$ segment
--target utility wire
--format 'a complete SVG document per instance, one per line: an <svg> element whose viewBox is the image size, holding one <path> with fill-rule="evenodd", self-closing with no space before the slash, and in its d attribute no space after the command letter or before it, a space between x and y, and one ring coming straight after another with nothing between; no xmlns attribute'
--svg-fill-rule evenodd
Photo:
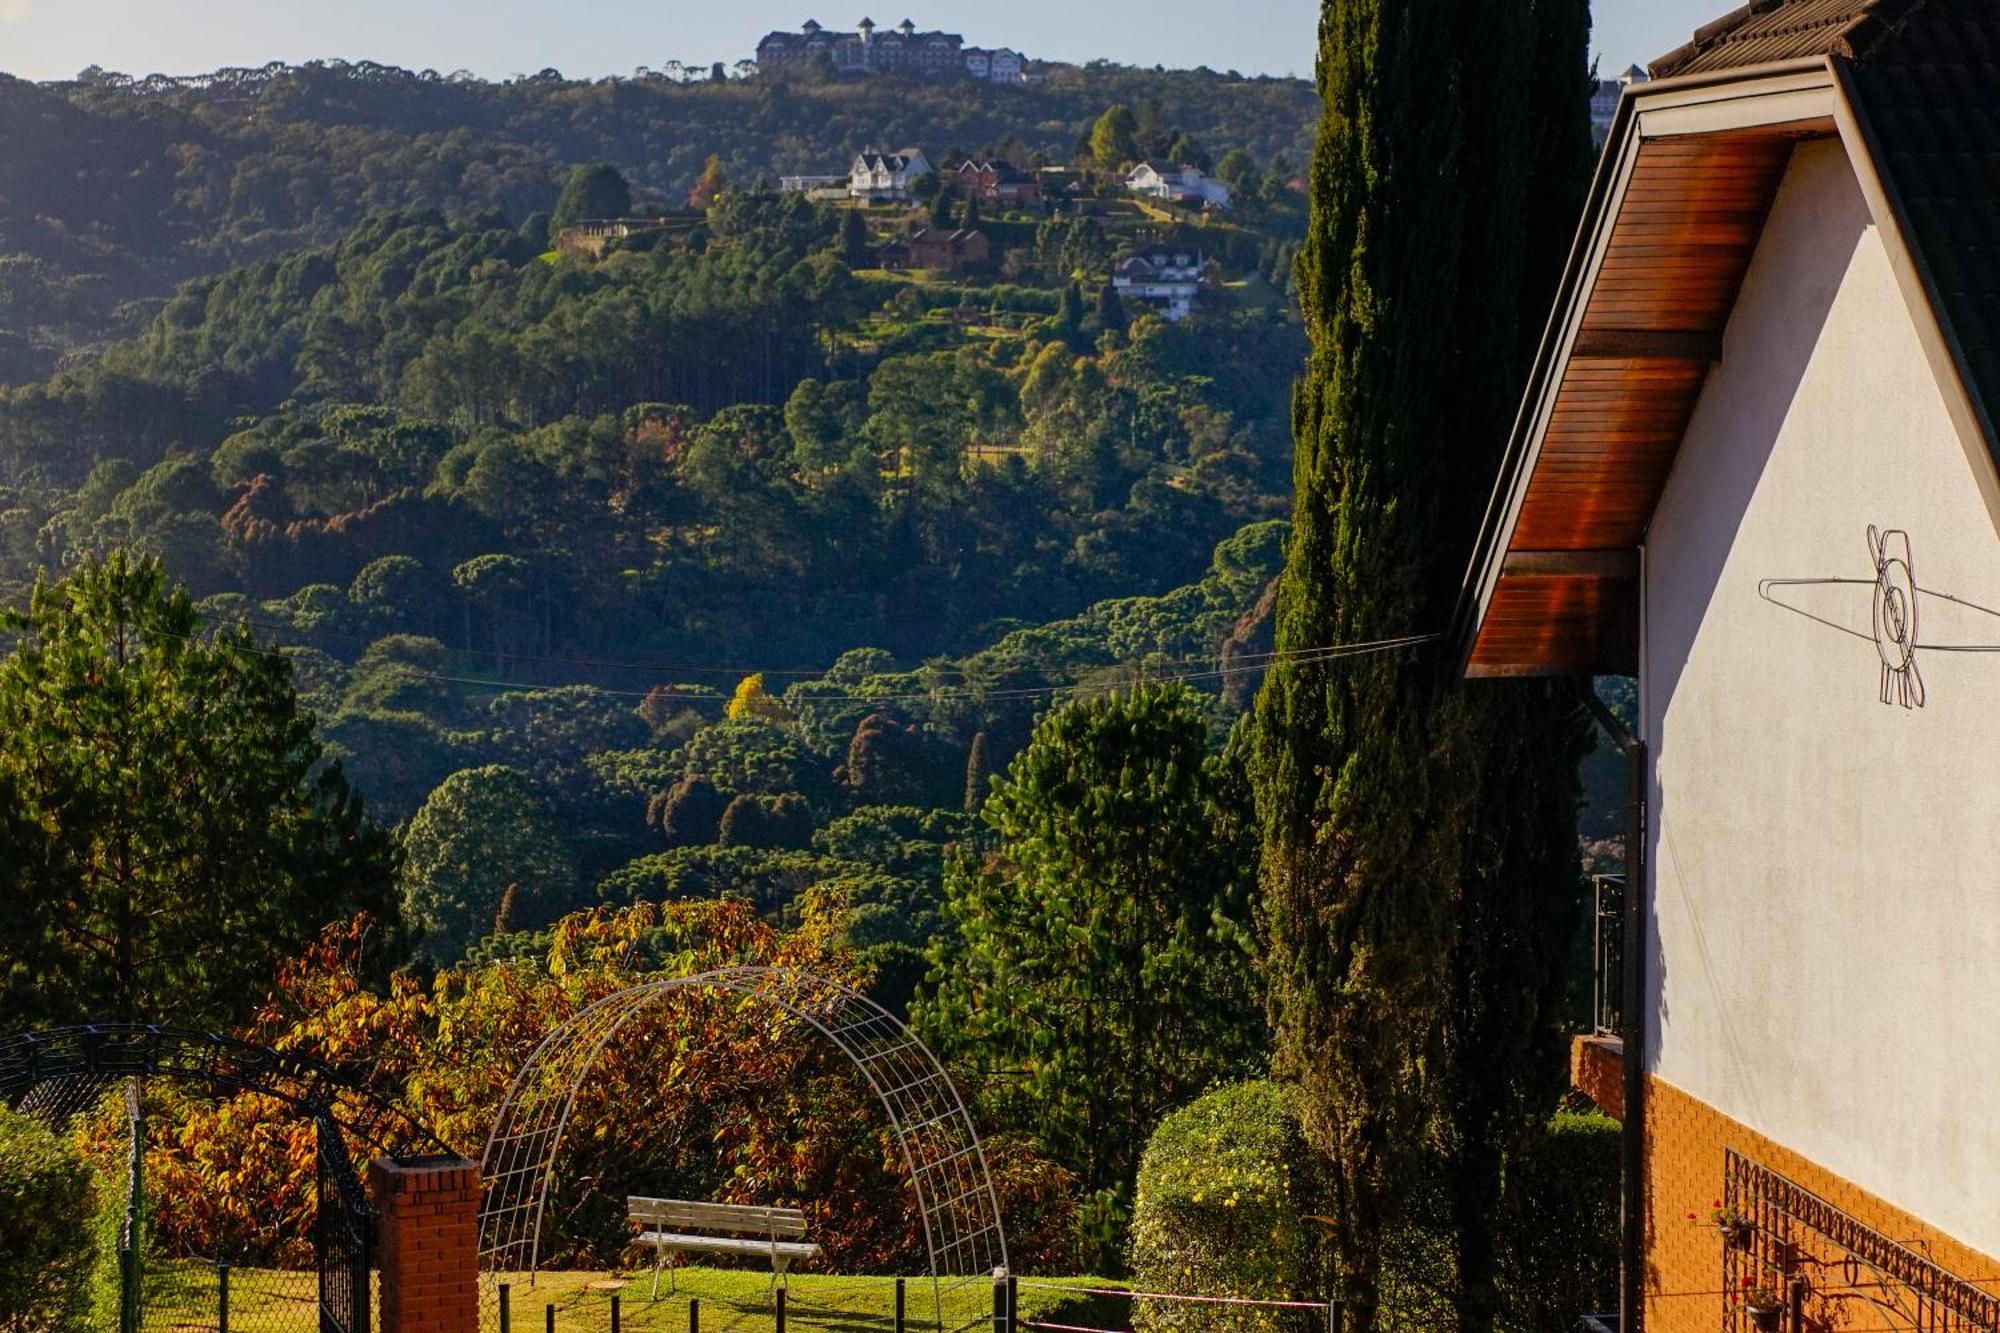
<svg viewBox="0 0 2000 1333"><path fill-rule="evenodd" d="M1215 664L1212 669L1197 671L1156 671L1141 667L1140 683L1164 683L1216 679L1245 670L1282 663L1302 665L1418 648L1442 637L1434 633L1396 637L1373 641L1244 655L1227 668L1219 667L1220 658L1185 659L1191 664ZM802 702L872 704L921 701L969 700L980 702L1024 700L1094 688L1090 684L1072 682L1058 685L980 689L957 687L902 692L815 694ZM564 686L454 675L401 666L407 678L513 693L556 689ZM229 644L238 650L290 661L290 655L278 646ZM652 691L617 690L589 686L606 697L641 699L650 697ZM681 696L678 702L688 705L729 702L719 696ZM187 642L217 642L160 630L146 632ZM219 623L248 627L248 622L223 620ZM1115 670L1119 663L1084 669Z"/></svg>

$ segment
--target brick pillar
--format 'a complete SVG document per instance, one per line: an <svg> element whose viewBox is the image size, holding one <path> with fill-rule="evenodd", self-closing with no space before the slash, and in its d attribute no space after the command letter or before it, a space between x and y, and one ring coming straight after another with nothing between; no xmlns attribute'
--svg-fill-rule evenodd
<svg viewBox="0 0 2000 1333"><path fill-rule="evenodd" d="M454 1156L403 1159L377 1158L369 1166L369 1183L378 1217L377 1249L380 1291L380 1333L478 1333L478 1242L479 1170L477 1164Z"/></svg>

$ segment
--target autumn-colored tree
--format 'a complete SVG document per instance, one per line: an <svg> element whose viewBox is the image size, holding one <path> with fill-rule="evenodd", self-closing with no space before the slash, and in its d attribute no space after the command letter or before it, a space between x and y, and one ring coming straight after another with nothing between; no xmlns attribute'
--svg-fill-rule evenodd
<svg viewBox="0 0 2000 1333"><path fill-rule="evenodd" d="M727 186L726 169L719 155L711 154L707 159L700 175L690 190L686 200L687 207L692 210L704 210L713 204Z"/></svg>
<svg viewBox="0 0 2000 1333"><path fill-rule="evenodd" d="M736 996L690 990L647 1008L604 1047L578 1091L554 1171L541 1261L551 1267L613 1264L626 1244L624 1195L646 1193L802 1207L835 1271L908 1271L928 1254L888 1121L864 1079L833 1050L769 1005L745 1004ZM554 926L545 951L534 957L442 972L427 986L402 973L377 986L369 953L380 930L364 919L331 929L283 972L251 1035L284 1050L308 1054L351 1072L457 1150L477 1155L515 1072L536 1044L588 1004L637 982L749 964L806 969L840 982L867 984L840 943L847 911L838 898L809 894L796 929L780 931L740 900L701 901L574 914ZM314 1164L311 1131L262 1099L245 1095L218 1102L162 1100L148 1157L160 1242L192 1254L234 1253L247 1262L307 1263ZM1030 1268L1054 1265L1069 1231L1071 1176L1019 1143L993 1165L1013 1256Z"/></svg>
<svg viewBox="0 0 2000 1333"><path fill-rule="evenodd" d="M725 716L729 721L758 720L776 723L788 722L792 716L784 703L766 689L763 673L759 672L745 677L738 685L726 708Z"/></svg>

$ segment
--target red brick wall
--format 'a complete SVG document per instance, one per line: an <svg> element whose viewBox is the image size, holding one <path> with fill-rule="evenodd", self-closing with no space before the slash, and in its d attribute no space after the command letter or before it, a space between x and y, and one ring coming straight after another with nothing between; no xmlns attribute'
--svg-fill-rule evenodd
<svg viewBox="0 0 2000 1333"><path fill-rule="evenodd" d="M478 1240L479 1172L476 1163L454 1158L434 1158L403 1162L384 1158L370 1163L369 1182L378 1216L377 1249L380 1291L380 1333L478 1333Z"/></svg>
<svg viewBox="0 0 2000 1333"><path fill-rule="evenodd" d="M1965 1278L1988 1279L2000 1273L2000 1262L1975 1252L1935 1229L1670 1085L1649 1077L1646 1081L1646 1333L1716 1333L1722 1326L1723 1241L1708 1215L1723 1189L1725 1149L1731 1148L1802 1185L1866 1225L1921 1252L1948 1271Z"/></svg>
<svg viewBox="0 0 2000 1333"><path fill-rule="evenodd" d="M1623 1043L1618 1037L1579 1036L1573 1037L1571 1051L1571 1085L1607 1115L1623 1120Z"/></svg>

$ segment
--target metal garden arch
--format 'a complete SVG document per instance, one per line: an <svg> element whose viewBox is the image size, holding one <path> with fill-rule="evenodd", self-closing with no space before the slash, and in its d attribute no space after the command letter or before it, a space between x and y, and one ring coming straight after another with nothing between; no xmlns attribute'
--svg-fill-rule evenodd
<svg viewBox="0 0 2000 1333"><path fill-rule="evenodd" d="M211 1032L143 1024L119 1023L82 1025L21 1033L0 1040L0 1103L57 1128L94 1106L108 1089L124 1080L162 1078L221 1092L252 1092L275 1098L315 1125L317 1145L317 1203L314 1224L321 1329L327 1333L367 1333L370 1318L369 1273L372 1220L363 1188L344 1141L348 1136L378 1152L440 1151L437 1140L396 1107L370 1095L322 1062Z"/></svg>
<svg viewBox="0 0 2000 1333"><path fill-rule="evenodd" d="M497 1309L497 1274L535 1271L551 1175L578 1089L608 1042L628 1023L669 996L688 990L719 991L766 1003L829 1039L860 1070L888 1114L905 1164L928 1246L933 1290L941 1323L946 1279L985 1279L1008 1264L998 1203L977 1131L954 1084L928 1047L882 1006L842 984L800 969L742 967L640 983L597 1000L547 1036L525 1061L510 1087L482 1156L483 1197L480 1215L480 1266L489 1323Z"/></svg>

